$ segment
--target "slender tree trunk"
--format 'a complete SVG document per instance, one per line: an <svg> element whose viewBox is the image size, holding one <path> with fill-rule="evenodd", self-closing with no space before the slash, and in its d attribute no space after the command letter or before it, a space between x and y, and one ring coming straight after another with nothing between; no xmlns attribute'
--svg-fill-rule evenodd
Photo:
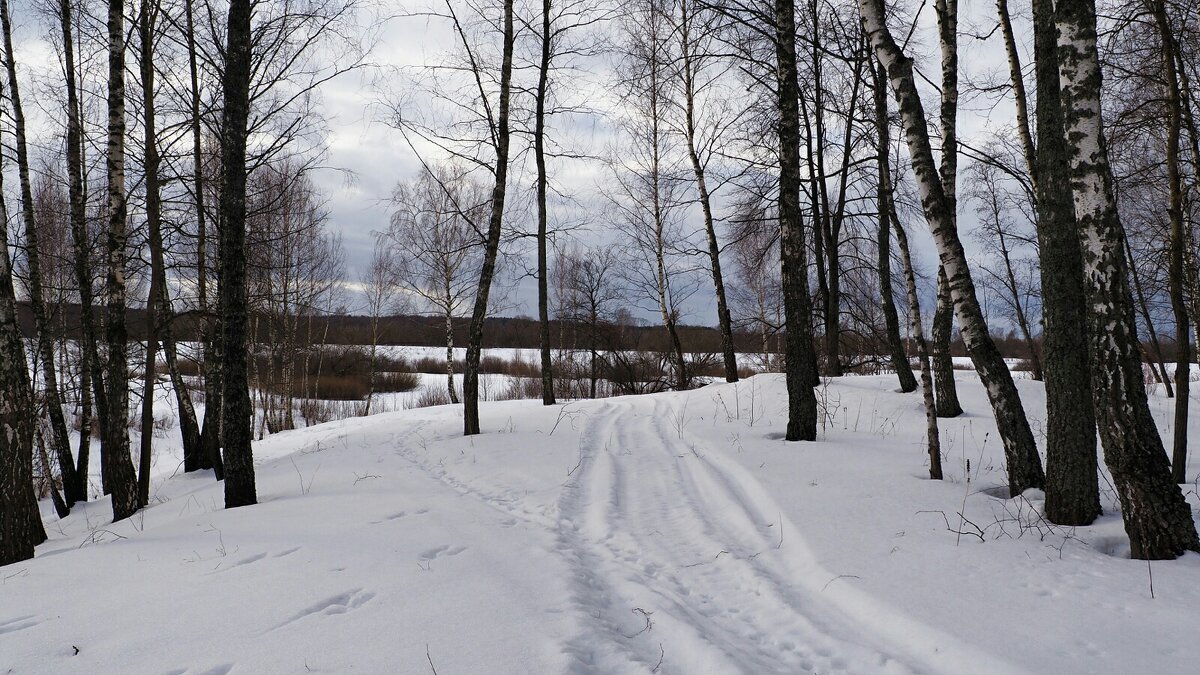
<svg viewBox="0 0 1200 675"><path fill-rule="evenodd" d="M939 121L942 141L940 175L951 221L957 230L957 117L958 99L957 0L936 0L935 7L937 12L942 72L942 86ZM958 400L951 353L952 323L954 304L947 273L940 268L933 331L935 360L941 353L940 362L934 366L944 377L939 386L940 417L953 417L963 413Z"/></svg>
<svg viewBox="0 0 1200 675"><path fill-rule="evenodd" d="M1013 88L1013 96L1016 108L1016 126L1024 158L1036 191L1038 180L1040 173L1037 166L1037 152L1033 139L1029 122L1028 101L1022 67L1008 7L1008 0L997 0L998 15L1007 56L1010 74L1010 82Z"/></svg>
<svg viewBox="0 0 1200 675"><path fill-rule="evenodd" d="M506 192L510 138L509 119L514 41L514 0L504 0L502 61L499 88L499 104L495 124L496 154L495 177L485 252L468 338L464 379L464 435L480 434L479 411L479 372L484 326L490 292L498 255Z"/></svg>
<svg viewBox="0 0 1200 675"><path fill-rule="evenodd" d="M889 215L896 228L897 240L903 265L909 308L910 330L914 336L920 365L921 383L927 426L927 449L930 465L930 478L934 480L943 480L943 473L941 459L940 433L938 427L932 370L929 358L929 350L924 337L918 291L906 234L895 214L894 205L889 201Z"/></svg>
<svg viewBox="0 0 1200 675"><path fill-rule="evenodd" d="M680 74L682 79L685 108L685 135L703 217L708 249L708 254L717 307L718 327L720 331L726 382L737 382L739 378L733 338L731 314L728 305L720 260L720 248L716 233L711 204L711 198L707 183L707 171L698 151L697 142L695 100L696 95L694 43L692 33L695 5L689 0L680 0L680 33L681 61Z"/></svg>
<svg viewBox="0 0 1200 675"><path fill-rule="evenodd" d="M190 113L193 171L193 197L196 214L197 252L196 261L198 304L201 314L202 368L205 390L205 410L198 443L190 454L185 440L184 471L188 472L203 469L214 469L218 480L224 478L220 454L220 415L222 406L219 367L219 325L210 311L208 296L207 237L207 216L205 204L199 83L194 21L194 0L185 0L185 39L189 58Z"/></svg>
<svg viewBox="0 0 1200 675"><path fill-rule="evenodd" d="M138 510L137 480L131 459L128 429L128 341L126 319L127 208L125 188L125 55L124 0L108 0L108 140L107 144L108 202L107 273L105 289L106 301L106 337L108 345L107 386L108 422L105 426L109 436L103 448L102 462L106 462L114 521L129 517Z"/></svg>
<svg viewBox="0 0 1200 675"><path fill-rule="evenodd" d="M72 19L73 7L70 0L61 0L59 8L63 44L67 102L66 150L71 227L73 250L73 268L79 296L82 341L79 347L81 364L80 425L80 443L75 474L77 481L72 487L64 485L67 501L87 501L93 387L102 431L106 416L103 382L99 361L93 305L92 273L90 263L91 244L88 233L83 182L82 127L77 89Z"/></svg>
<svg viewBox="0 0 1200 675"><path fill-rule="evenodd" d="M143 110L145 205L151 263L150 288L145 310L146 342L141 420L140 457L138 480L138 496L141 507L149 505L149 491L154 425L154 394L156 375L159 322L159 310L166 293L165 268L161 227L161 194L159 177L160 157L157 146L154 85L153 44L154 17L150 13L158 11L149 0L141 0L139 12L138 32L141 45L139 64L142 83L142 106Z"/></svg>
<svg viewBox="0 0 1200 675"><path fill-rule="evenodd" d="M1164 0L1150 0L1162 42L1166 99L1168 106L1168 125L1166 157L1169 190L1170 256L1168 271L1168 288L1176 326L1175 409L1172 460L1172 477L1176 483L1186 483L1190 374L1190 326L1185 289L1184 261L1185 251L1183 188L1180 170L1179 146L1183 121L1179 79L1176 69L1174 38Z"/></svg>
<svg viewBox="0 0 1200 675"><path fill-rule="evenodd" d="M1147 355L1148 365L1159 383L1163 384L1167 398L1175 398L1174 390L1165 364L1166 362L1158 336L1151 317L1146 299L1128 239L1123 228L1120 233L1124 255L1129 276L1132 281L1138 307L1147 329L1153 355Z"/></svg>
<svg viewBox="0 0 1200 675"><path fill-rule="evenodd" d="M776 37L775 35L779 150L780 154L778 211L781 231L782 278L785 321L786 382L788 391L788 420L785 438L789 441L816 440L817 410L814 386L816 379L808 287L803 216L800 206L799 115L796 44L795 9L793 0L774 0Z"/></svg>
<svg viewBox="0 0 1200 675"><path fill-rule="evenodd" d="M41 235L35 216L31 184L25 120L16 73L16 62L12 39L11 19L7 0L0 1L0 19L2 23L9 96L14 124L23 223L26 240L26 258L29 270L29 299L37 335L37 358L42 367L46 404L55 454L66 493L68 508L73 505L80 488L71 449L55 365L53 340L45 304L41 266Z"/></svg>
<svg viewBox="0 0 1200 675"><path fill-rule="evenodd" d="M1030 167L1035 189L1042 297L1044 364L1047 401L1045 514L1049 521L1064 525L1088 525L1102 512L1098 489L1095 417L1090 380L1080 375L1091 370L1087 349L1086 306L1082 258L1069 178L1063 167L1069 164L1062 113L1057 56L1057 32L1054 25L1052 0L1033 0L1036 78L1037 144ZM1009 55L1014 81L1023 79L1015 53ZM1000 0L1002 23L1007 23L1006 1Z"/></svg>
<svg viewBox="0 0 1200 675"><path fill-rule="evenodd" d="M1076 215L1080 225L1089 307L1089 339L1097 418L1106 461L1118 494L1133 559L1171 559L1187 550L1200 551L1200 544L1189 507L1178 485L1172 479L1170 466L1148 404L1137 346L1137 333L1122 247L1122 227L1116 206L1101 113L1101 73L1096 47L1096 20L1094 0L1059 0L1056 7L1059 67Z"/></svg>
<svg viewBox="0 0 1200 675"><path fill-rule="evenodd" d="M998 223L997 234L1001 257L1005 270L1005 277L1004 282L1008 293L1011 297L1015 316L1029 355L1032 379L1036 381L1042 381L1044 377L1041 361L1034 341L1014 269L1011 262L1011 257L1005 232L1005 227L999 225L1002 208L999 204L996 196L994 192L989 196L992 201L992 208Z"/></svg>
<svg viewBox="0 0 1200 675"><path fill-rule="evenodd" d="M907 355L900 331L899 319L893 295L891 266L890 223L891 185L889 153L890 145L890 132L887 109L886 74L881 65L876 71L873 67L875 119L877 131L877 163L878 167L877 204L879 220L877 239L879 285L892 366L898 377L901 391L907 393L916 390L918 385Z"/></svg>
<svg viewBox="0 0 1200 675"><path fill-rule="evenodd" d="M553 366L550 339L549 304L547 250L548 246L547 217L547 172L545 154L545 108L552 51L551 12L551 0L542 0L542 13L541 50L536 98L534 141L535 159L537 170L537 208L538 230L537 240L538 270L538 300L542 393L543 405L555 405Z"/></svg>
<svg viewBox="0 0 1200 675"><path fill-rule="evenodd" d="M923 207L933 235L952 295L966 345L990 399L1005 450L1010 493L1016 495L1031 487L1043 487L1044 477L1036 445L1011 374L990 335L977 299L975 288L953 217L953 202L946 193L943 182L951 174L943 167L940 180L930 145L923 107L915 85L912 62L894 41L884 21L883 0L861 0L860 7L866 29L877 56L886 69L896 96L904 126ZM954 13L954 0L948 0L949 16Z"/></svg>
<svg viewBox="0 0 1200 675"><path fill-rule="evenodd" d="M939 262L936 286L935 310L932 321L931 334L932 345L931 354L936 394L936 412L938 417L945 418L957 417L963 413L957 394L951 345L953 329L953 300L946 275Z"/></svg>
<svg viewBox="0 0 1200 675"><path fill-rule="evenodd" d="M226 509L255 504L257 500L252 450L252 407L247 376L247 299L245 243L246 238L247 132L251 70L251 0L231 0L229 5L224 85L223 132L221 145L223 178L220 196L221 211L219 297L222 337L222 416Z"/></svg>
<svg viewBox="0 0 1200 675"><path fill-rule="evenodd" d="M445 315L446 359L447 387L450 400L452 404L459 404L459 399L454 382L454 339L453 314L449 309Z"/></svg>

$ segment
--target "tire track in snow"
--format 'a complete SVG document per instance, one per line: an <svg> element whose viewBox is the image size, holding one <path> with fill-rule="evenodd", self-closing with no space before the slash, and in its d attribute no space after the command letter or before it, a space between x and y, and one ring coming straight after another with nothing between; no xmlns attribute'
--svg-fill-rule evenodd
<svg viewBox="0 0 1200 675"><path fill-rule="evenodd" d="M655 398L651 414L639 414L639 400L613 405L614 414L599 416L603 423L585 430L594 458L585 465L577 491L565 493L560 510L567 526L560 539L577 562L577 601L596 623L571 645L581 665L607 671L615 665L610 660L622 652L635 665L667 672L913 672L892 657L859 643L835 637L830 631L844 628L809 616L793 594L782 592L777 581L756 560L770 549L768 524L758 521L714 479L694 470L702 460L682 438L671 436L665 426L671 406L662 398ZM597 644L597 632L610 644Z"/></svg>

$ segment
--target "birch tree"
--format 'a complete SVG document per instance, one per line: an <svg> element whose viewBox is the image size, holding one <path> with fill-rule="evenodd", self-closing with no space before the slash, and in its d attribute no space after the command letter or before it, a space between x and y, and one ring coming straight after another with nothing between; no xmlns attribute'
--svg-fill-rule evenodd
<svg viewBox="0 0 1200 675"><path fill-rule="evenodd" d="M105 286L106 339L107 345L106 394L108 419L104 427L107 437L102 449L102 460L110 493L114 522L132 516L139 508L136 478L131 458L127 424L129 389L128 358L128 333L125 316L127 303L126 275L127 253L127 198L125 184L125 147L126 121L124 0L109 0L107 21L108 37L108 131L106 164L108 179L108 226L106 247L107 267Z"/></svg>
<svg viewBox="0 0 1200 675"><path fill-rule="evenodd" d="M1087 293L1089 347L1098 426L1106 461L1118 495L1133 559L1173 559L1187 550L1200 551L1200 544L1189 506L1171 475L1169 463L1147 401L1125 258L1122 254L1122 226L1117 210L1101 114L1101 74L1096 46L1096 10L1094 0L1058 0L1054 17L1058 33L1059 69L1073 199L1080 230Z"/></svg>
<svg viewBox="0 0 1200 675"><path fill-rule="evenodd" d="M1010 372L988 331L953 215L953 201L947 194L943 179L951 174L944 167L940 173L933 157L922 103L915 84L912 60L903 53L886 24L883 0L860 0L859 6L865 29L878 59L885 68L897 101L924 213L931 229L942 267L945 271L965 343L988 394L995 416L999 434L1004 445L1010 493L1016 495L1031 487L1043 487L1044 477L1034 438Z"/></svg>

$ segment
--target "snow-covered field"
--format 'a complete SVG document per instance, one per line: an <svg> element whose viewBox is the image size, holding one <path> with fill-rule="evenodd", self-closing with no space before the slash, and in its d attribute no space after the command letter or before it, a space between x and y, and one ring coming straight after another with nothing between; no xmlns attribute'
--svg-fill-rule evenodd
<svg viewBox="0 0 1200 675"><path fill-rule="evenodd" d="M1200 661L1200 554L1151 565L1127 559L1114 495L1103 481L1106 515L1092 528L1057 528L1040 521L1038 494L1003 500L1002 453L981 387L972 372L960 372L963 418L941 421L948 481L927 480L919 394L897 394L893 377L842 377L819 389L827 410L819 443L783 443L785 400L782 376L767 375L687 392L582 402L546 408L531 400L483 404L483 436L463 438L459 406L405 410L276 434L255 446L260 505L223 511L221 487L207 475L173 475L175 439L162 443L152 507L123 523L111 524L105 499L80 506L62 522L45 506L50 539L31 561L0 569L0 671L20 673L542 673L546 672L663 673L1191 673ZM1039 382L1019 381L1035 432L1043 427L1044 394ZM1167 430L1171 402L1155 398L1156 417Z"/></svg>

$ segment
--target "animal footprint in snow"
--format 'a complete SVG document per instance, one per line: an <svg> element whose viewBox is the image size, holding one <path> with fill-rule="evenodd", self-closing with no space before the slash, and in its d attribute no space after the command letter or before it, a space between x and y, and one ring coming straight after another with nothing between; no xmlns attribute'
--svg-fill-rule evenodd
<svg viewBox="0 0 1200 675"><path fill-rule="evenodd" d="M313 604L297 613L290 618L279 624L273 630L278 629L311 616L322 615L329 616L347 613L362 606L375 597L375 593L358 589L353 589L343 593L330 597Z"/></svg>
<svg viewBox="0 0 1200 675"><path fill-rule="evenodd" d="M423 561L431 561L438 558L448 556L454 556L466 550L465 546L455 546L443 545L426 550L418 556Z"/></svg>

